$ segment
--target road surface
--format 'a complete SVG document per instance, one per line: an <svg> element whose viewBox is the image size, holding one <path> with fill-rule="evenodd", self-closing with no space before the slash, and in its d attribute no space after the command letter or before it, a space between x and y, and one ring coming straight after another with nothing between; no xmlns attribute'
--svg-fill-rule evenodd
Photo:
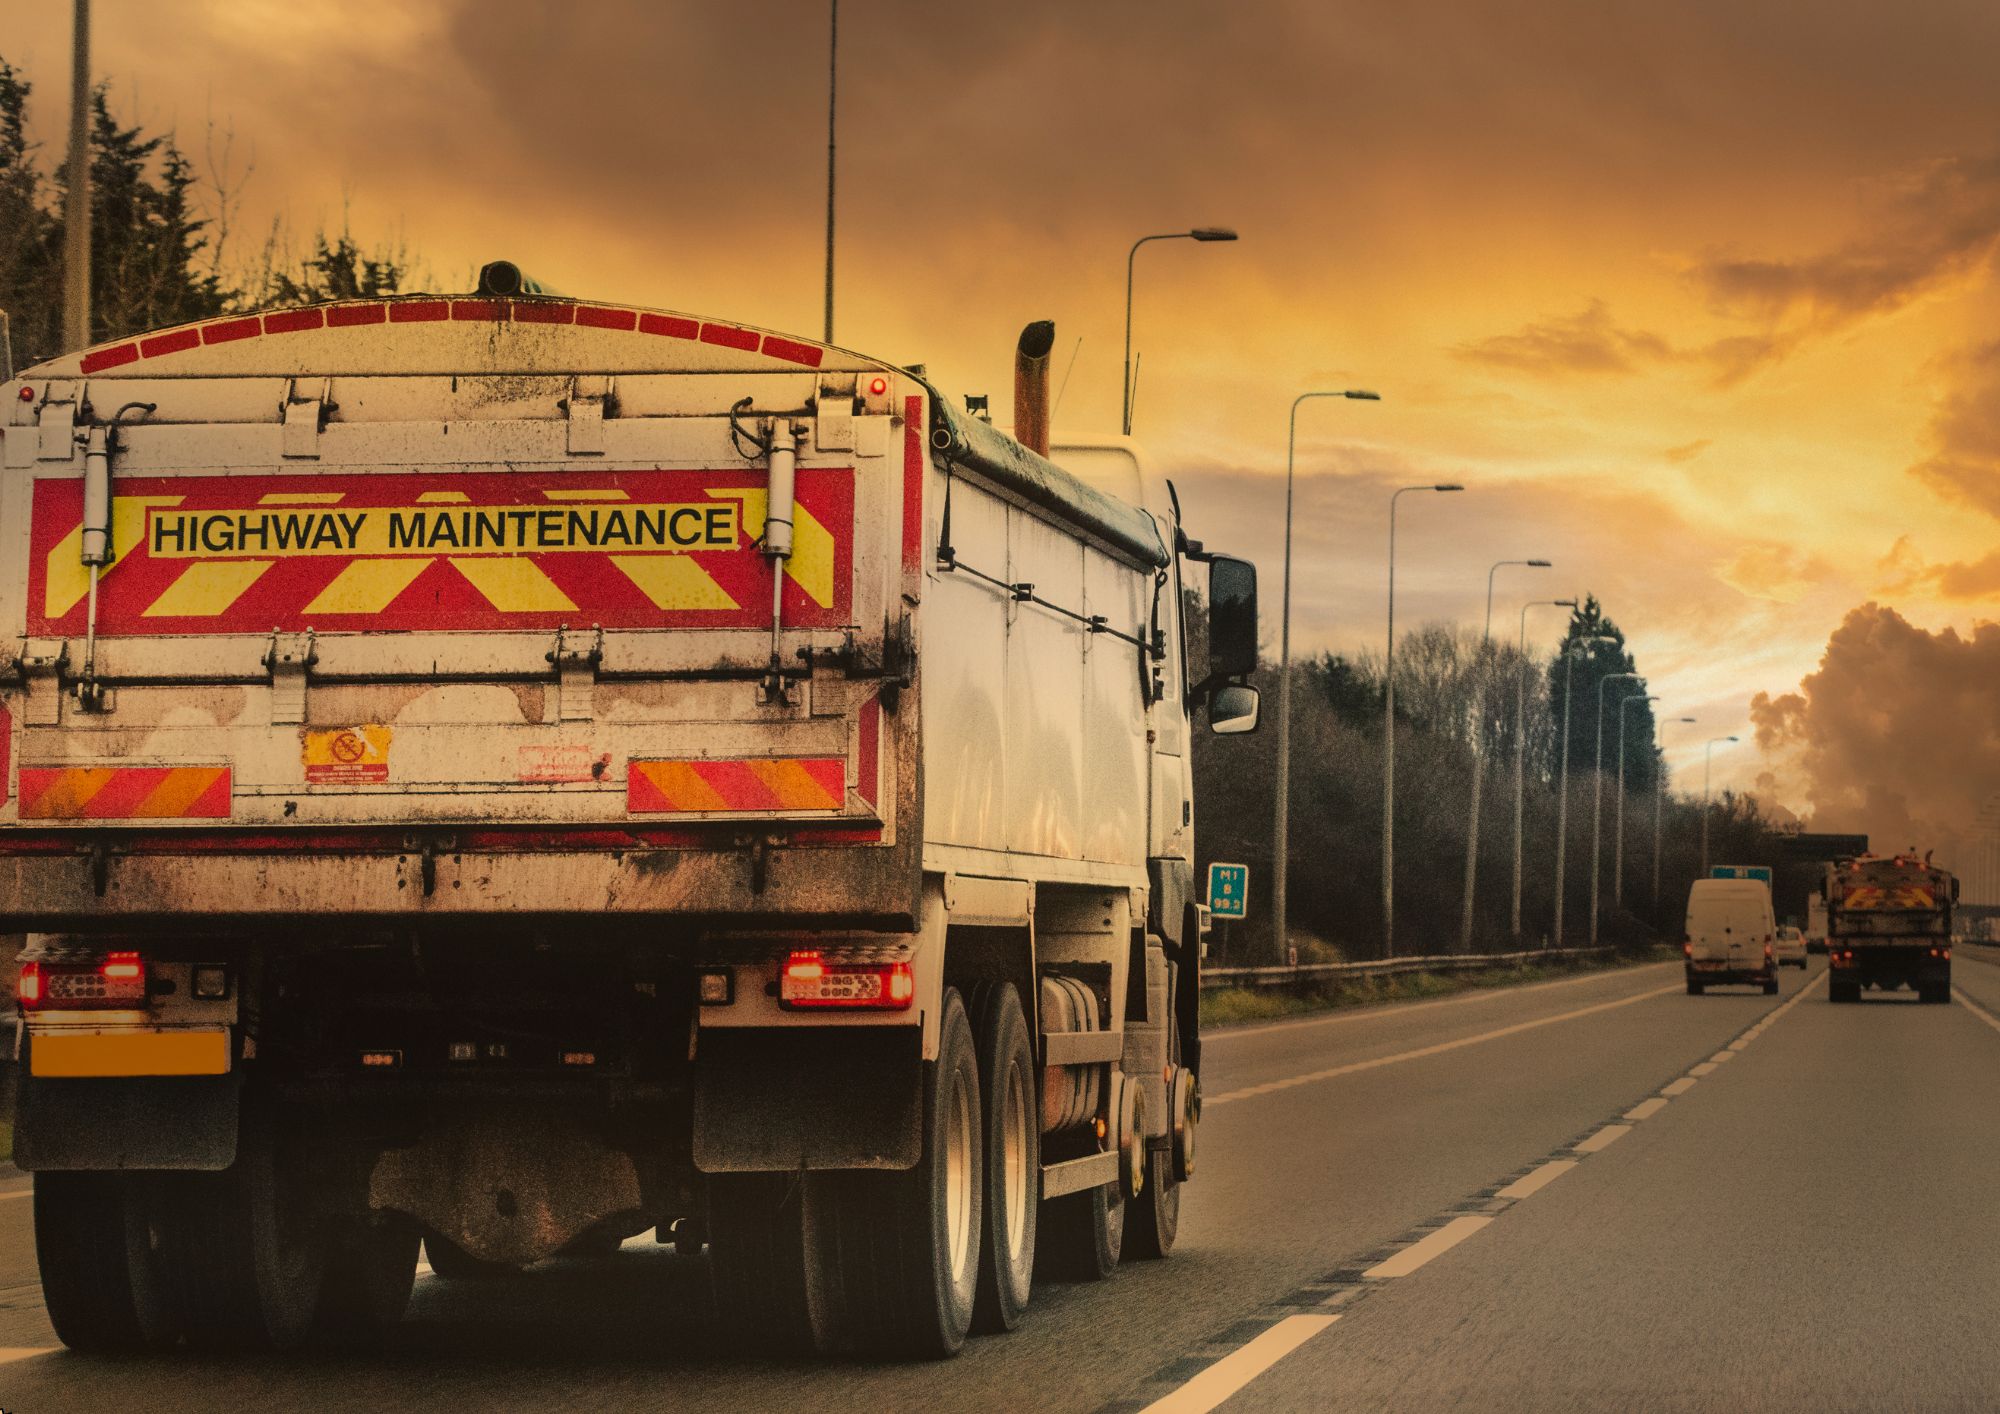
<svg viewBox="0 0 2000 1414"><path fill-rule="evenodd" d="M635 1240L608 1263L552 1263L495 1286L421 1279L408 1319L383 1348L277 1359L96 1361L57 1350L36 1291L26 1182L0 1182L0 1410L306 1408L537 1410L678 1409L889 1410L1318 1409L1990 1409L2000 1385L2000 1344L1984 1328L2000 1301L2000 1226L1985 1195L2000 1167L2000 966L1961 953L1954 1006L1918 1007L1906 992L1845 1008L1827 1004L1822 964L1788 973L1776 999L1743 988L1686 997L1677 963L1218 1033L1210 1045L1200 1175L1185 1196L1179 1249L1167 1263L1129 1264L1105 1285L1040 1285L1026 1325L939 1365L720 1356L706 1335L703 1264Z"/></svg>

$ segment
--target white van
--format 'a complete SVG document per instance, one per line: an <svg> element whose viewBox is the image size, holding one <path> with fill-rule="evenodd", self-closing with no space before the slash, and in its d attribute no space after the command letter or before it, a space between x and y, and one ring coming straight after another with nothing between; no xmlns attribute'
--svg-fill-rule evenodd
<svg viewBox="0 0 2000 1414"><path fill-rule="evenodd" d="M1769 887L1759 879L1697 879L1690 889L1685 932L1686 984L1689 995L1701 995L1706 986L1716 984L1760 984L1766 994L1776 994L1778 989L1774 951L1776 928Z"/></svg>

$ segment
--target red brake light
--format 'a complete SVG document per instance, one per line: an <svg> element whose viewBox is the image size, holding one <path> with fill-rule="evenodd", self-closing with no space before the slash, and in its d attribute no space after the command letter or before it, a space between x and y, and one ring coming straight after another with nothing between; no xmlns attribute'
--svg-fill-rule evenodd
<svg viewBox="0 0 2000 1414"><path fill-rule="evenodd" d="M23 1009L72 1010L138 1008L146 1004L147 984L145 964L137 952L113 952L96 963L57 963L36 961L24 964L17 986L17 999Z"/></svg>
<svg viewBox="0 0 2000 1414"><path fill-rule="evenodd" d="M886 393L888 386L888 381L885 376L877 375L869 381L868 390L871 395L878 397Z"/></svg>
<svg viewBox="0 0 2000 1414"><path fill-rule="evenodd" d="M17 988L17 1002L22 1009L32 1009L40 1004L43 994L43 981L39 962L29 962L21 965Z"/></svg>
<svg viewBox="0 0 2000 1414"><path fill-rule="evenodd" d="M829 960L817 950L793 950L780 967L779 1002L785 1009L851 1009L906 1010L914 999L914 973L908 961L854 961Z"/></svg>

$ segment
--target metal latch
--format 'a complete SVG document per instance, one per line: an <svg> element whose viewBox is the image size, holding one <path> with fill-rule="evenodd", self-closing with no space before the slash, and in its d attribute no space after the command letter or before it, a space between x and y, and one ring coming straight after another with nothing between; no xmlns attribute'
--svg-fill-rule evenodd
<svg viewBox="0 0 2000 1414"><path fill-rule="evenodd" d="M288 381L282 413L283 424L281 450L284 458L315 458L319 456L318 439L330 413L338 407L330 398L330 379L320 379L316 390L301 386L308 381L295 378Z"/></svg>
<svg viewBox="0 0 2000 1414"><path fill-rule="evenodd" d="M600 627L594 626L587 632L562 626L559 630L555 646L546 658L556 667L558 683L558 720L588 720L594 716L594 688L598 667L602 660L604 637Z"/></svg>
<svg viewBox="0 0 2000 1414"><path fill-rule="evenodd" d="M54 726L59 724L62 680L67 668L67 640L25 639L14 666L24 685L24 726Z"/></svg>
<svg viewBox="0 0 2000 1414"><path fill-rule="evenodd" d="M851 451L855 449L855 407L858 373L847 372L823 374L818 385L815 406L814 447L820 451Z"/></svg>
<svg viewBox="0 0 2000 1414"><path fill-rule="evenodd" d="M274 629L263 661L271 676L271 724L276 725L296 725L305 722L305 700L309 671L316 661L315 634L310 628L303 633L286 634Z"/></svg>
<svg viewBox="0 0 2000 1414"><path fill-rule="evenodd" d="M579 375L572 378L569 392L564 402L568 425L568 452L573 455L601 455L604 451L604 420L613 392L612 380L608 377Z"/></svg>
<svg viewBox="0 0 2000 1414"><path fill-rule="evenodd" d="M68 462L73 459L76 449L75 426L78 414L83 404L86 383L50 382L38 410L39 444L39 460Z"/></svg>

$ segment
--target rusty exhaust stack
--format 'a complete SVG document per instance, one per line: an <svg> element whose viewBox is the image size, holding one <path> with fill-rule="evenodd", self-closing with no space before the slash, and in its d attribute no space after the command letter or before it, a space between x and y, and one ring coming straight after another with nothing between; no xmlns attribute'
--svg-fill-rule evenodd
<svg viewBox="0 0 2000 1414"><path fill-rule="evenodd" d="M1052 350L1055 336L1054 321L1038 320L1027 325L1021 333L1017 347L1014 388L1014 435L1019 442L1041 456L1048 456L1050 439L1049 381Z"/></svg>

